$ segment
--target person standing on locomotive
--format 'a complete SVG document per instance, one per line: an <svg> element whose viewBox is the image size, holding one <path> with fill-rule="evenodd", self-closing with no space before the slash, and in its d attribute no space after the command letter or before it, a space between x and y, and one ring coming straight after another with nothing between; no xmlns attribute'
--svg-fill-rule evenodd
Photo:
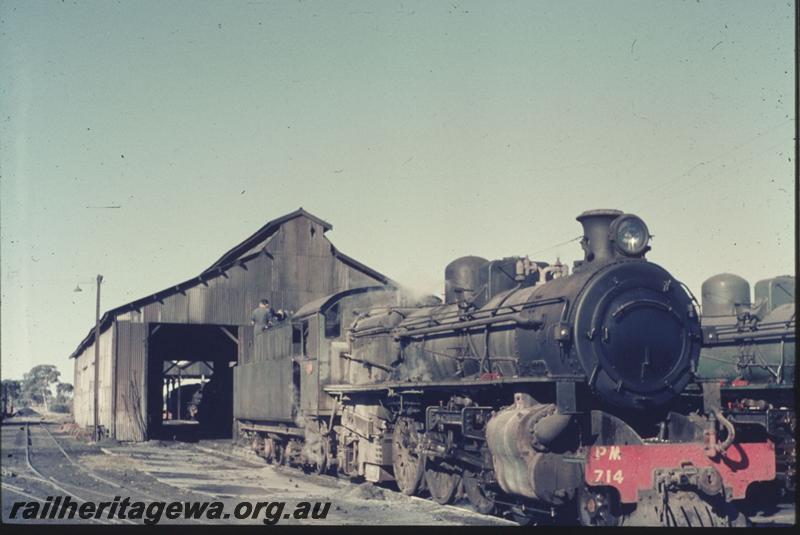
<svg viewBox="0 0 800 535"><path fill-rule="evenodd" d="M267 330L273 325L273 320L280 321L286 318L286 314L281 310L275 311L271 306L269 300L265 299L260 300L257 308L253 310L251 317L251 325L253 325L255 333L259 334Z"/></svg>

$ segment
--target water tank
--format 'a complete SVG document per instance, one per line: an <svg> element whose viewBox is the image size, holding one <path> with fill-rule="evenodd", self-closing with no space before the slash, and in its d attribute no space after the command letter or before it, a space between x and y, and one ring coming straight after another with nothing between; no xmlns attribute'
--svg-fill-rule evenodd
<svg viewBox="0 0 800 535"><path fill-rule="evenodd" d="M711 277L703 282L701 290L702 308L703 316L735 316L737 312L737 306L750 306L750 286L746 279L734 274L722 273Z"/></svg>
<svg viewBox="0 0 800 535"><path fill-rule="evenodd" d="M460 299L459 293L463 295L463 299L471 300L475 297L475 293L480 290L479 269L487 260L483 258L475 256L465 256L457 259L448 264L445 269L445 300L446 304L457 303Z"/></svg>
<svg viewBox="0 0 800 535"><path fill-rule="evenodd" d="M793 303L795 302L795 277L789 275L785 275L759 281L755 285L754 292L755 304L767 303L765 313L768 313L782 305Z"/></svg>

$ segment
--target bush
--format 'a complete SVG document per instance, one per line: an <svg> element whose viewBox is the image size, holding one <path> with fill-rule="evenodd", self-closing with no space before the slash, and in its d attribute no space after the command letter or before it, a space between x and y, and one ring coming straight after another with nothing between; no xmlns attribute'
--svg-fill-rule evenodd
<svg viewBox="0 0 800 535"><path fill-rule="evenodd" d="M51 412L58 413L71 413L71 404L65 403L53 403L49 408Z"/></svg>

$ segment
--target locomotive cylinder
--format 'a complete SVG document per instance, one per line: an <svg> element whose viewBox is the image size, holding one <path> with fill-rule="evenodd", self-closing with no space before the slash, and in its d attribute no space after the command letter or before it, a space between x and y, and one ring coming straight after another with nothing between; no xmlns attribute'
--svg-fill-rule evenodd
<svg viewBox="0 0 800 535"><path fill-rule="evenodd" d="M506 492L520 495L557 505L569 500L581 481L581 472L578 465L564 461L563 456L550 450L549 446L568 428L571 418L558 413L554 404L539 404L528 395L519 393L515 397L515 404L496 413L489 421L486 428L486 441L492 454L495 476L501 488Z"/></svg>

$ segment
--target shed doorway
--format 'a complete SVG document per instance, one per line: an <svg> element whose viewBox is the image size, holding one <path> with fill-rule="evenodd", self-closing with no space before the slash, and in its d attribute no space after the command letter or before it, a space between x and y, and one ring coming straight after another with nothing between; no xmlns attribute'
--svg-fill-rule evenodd
<svg viewBox="0 0 800 535"><path fill-rule="evenodd" d="M231 366L236 363L238 352L238 327L229 325L151 323L148 343L149 363L148 379L149 421L150 437L154 439L192 441L202 439L232 438L233 417L233 376Z"/></svg>

